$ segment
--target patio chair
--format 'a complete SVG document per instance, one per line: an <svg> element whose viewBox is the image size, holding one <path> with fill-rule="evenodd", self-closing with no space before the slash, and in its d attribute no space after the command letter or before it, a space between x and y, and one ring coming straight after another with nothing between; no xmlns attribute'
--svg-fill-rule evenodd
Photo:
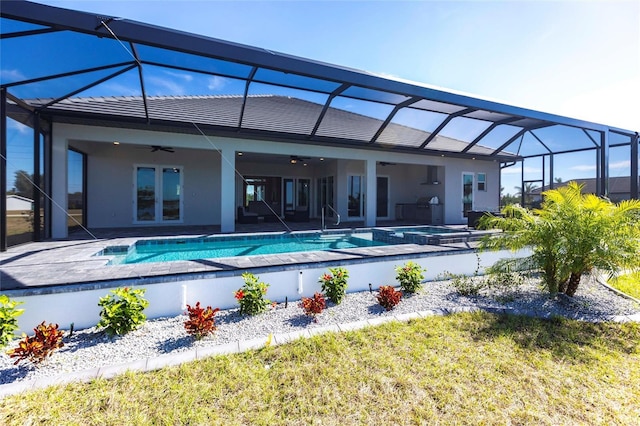
<svg viewBox="0 0 640 426"><path fill-rule="evenodd" d="M258 219L259 217L257 213L250 212L246 211L244 207L240 205L237 209L237 221L240 223L246 224L253 223L258 223Z"/></svg>

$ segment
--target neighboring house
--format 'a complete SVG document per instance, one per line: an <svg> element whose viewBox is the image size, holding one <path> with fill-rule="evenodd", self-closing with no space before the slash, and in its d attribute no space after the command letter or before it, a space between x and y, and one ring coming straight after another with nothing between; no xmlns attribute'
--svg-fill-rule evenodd
<svg viewBox="0 0 640 426"><path fill-rule="evenodd" d="M608 197L612 202L617 202L630 199L630 192L631 180L629 176L622 177L609 177L609 192ZM582 193L597 194L597 178L578 178L569 180L571 182L575 182L583 186ZM541 193L550 189L551 188L547 185L543 188L537 188L531 193L535 200L540 201L542 198ZM569 182L564 182L562 183L555 183L554 188L564 186Z"/></svg>
<svg viewBox="0 0 640 426"><path fill-rule="evenodd" d="M33 200L17 195L6 195L7 209L8 212L25 211L31 211L33 207Z"/></svg>

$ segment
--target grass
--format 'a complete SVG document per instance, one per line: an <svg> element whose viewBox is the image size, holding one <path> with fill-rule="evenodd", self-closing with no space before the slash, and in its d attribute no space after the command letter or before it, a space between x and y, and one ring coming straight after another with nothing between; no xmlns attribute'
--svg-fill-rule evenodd
<svg viewBox="0 0 640 426"><path fill-rule="evenodd" d="M640 271L635 273L629 274L618 277L614 279L609 280L609 285L637 299L640 299Z"/></svg>
<svg viewBox="0 0 640 426"><path fill-rule="evenodd" d="M263 424L320 424L325 425L350 424L637 424L640 411L640 324L593 324L562 319L544 320L513 316L499 316L486 313L470 313L416 320L409 323L394 323L341 334L331 333L281 346L228 356L212 358L150 373L129 373L110 380L48 388L0 400L0 424L57 424L108 425L133 424Z"/></svg>

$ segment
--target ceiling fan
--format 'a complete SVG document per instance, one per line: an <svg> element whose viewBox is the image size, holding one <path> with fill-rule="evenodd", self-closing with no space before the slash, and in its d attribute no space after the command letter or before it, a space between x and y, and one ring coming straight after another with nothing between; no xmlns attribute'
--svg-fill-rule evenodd
<svg viewBox="0 0 640 426"><path fill-rule="evenodd" d="M152 145L151 148L151 152L164 151L164 152L173 153L175 152L173 148L171 147L167 147L155 145Z"/></svg>
<svg viewBox="0 0 640 426"><path fill-rule="evenodd" d="M309 159L309 157L302 157L294 155L291 155L290 158L290 162L291 164L295 164L299 162L303 162Z"/></svg>
<svg viewBox="0 0 640 426"><path fill-rule="evenodd" d="M382 161L378 163L380 164L380 165L384 167L385 166L393 166L397 164L395 163Z"/></svg>

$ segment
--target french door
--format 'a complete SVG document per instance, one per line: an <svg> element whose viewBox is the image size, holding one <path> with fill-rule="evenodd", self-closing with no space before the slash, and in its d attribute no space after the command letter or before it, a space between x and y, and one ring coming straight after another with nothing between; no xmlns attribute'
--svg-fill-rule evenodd
<svg viewBox="0 0 640 426"><path fill-rule="evenodd" d="M291 211L300 208L309 207L309 201L311 181L305 178L295 179L291 178L283 179L284 195L284 203L285 211Z"/></svg>
<svg viewBox="0 0 640 426"><path fill-rule="evenodd" d="M182 168L173 166L137 165L134 169L134 223L181 223L183 219L182 180Z"/></svg>
<svg viewBox="0 0 640 426"><path fill-rule="evenodd" d="M328 205L332 208L326 208L324 213L326 217L333 217L335 208L334 201L334 176L321 177L317 180L316 203L316 212L318 217L322 217L322 209Z"/></svg>

